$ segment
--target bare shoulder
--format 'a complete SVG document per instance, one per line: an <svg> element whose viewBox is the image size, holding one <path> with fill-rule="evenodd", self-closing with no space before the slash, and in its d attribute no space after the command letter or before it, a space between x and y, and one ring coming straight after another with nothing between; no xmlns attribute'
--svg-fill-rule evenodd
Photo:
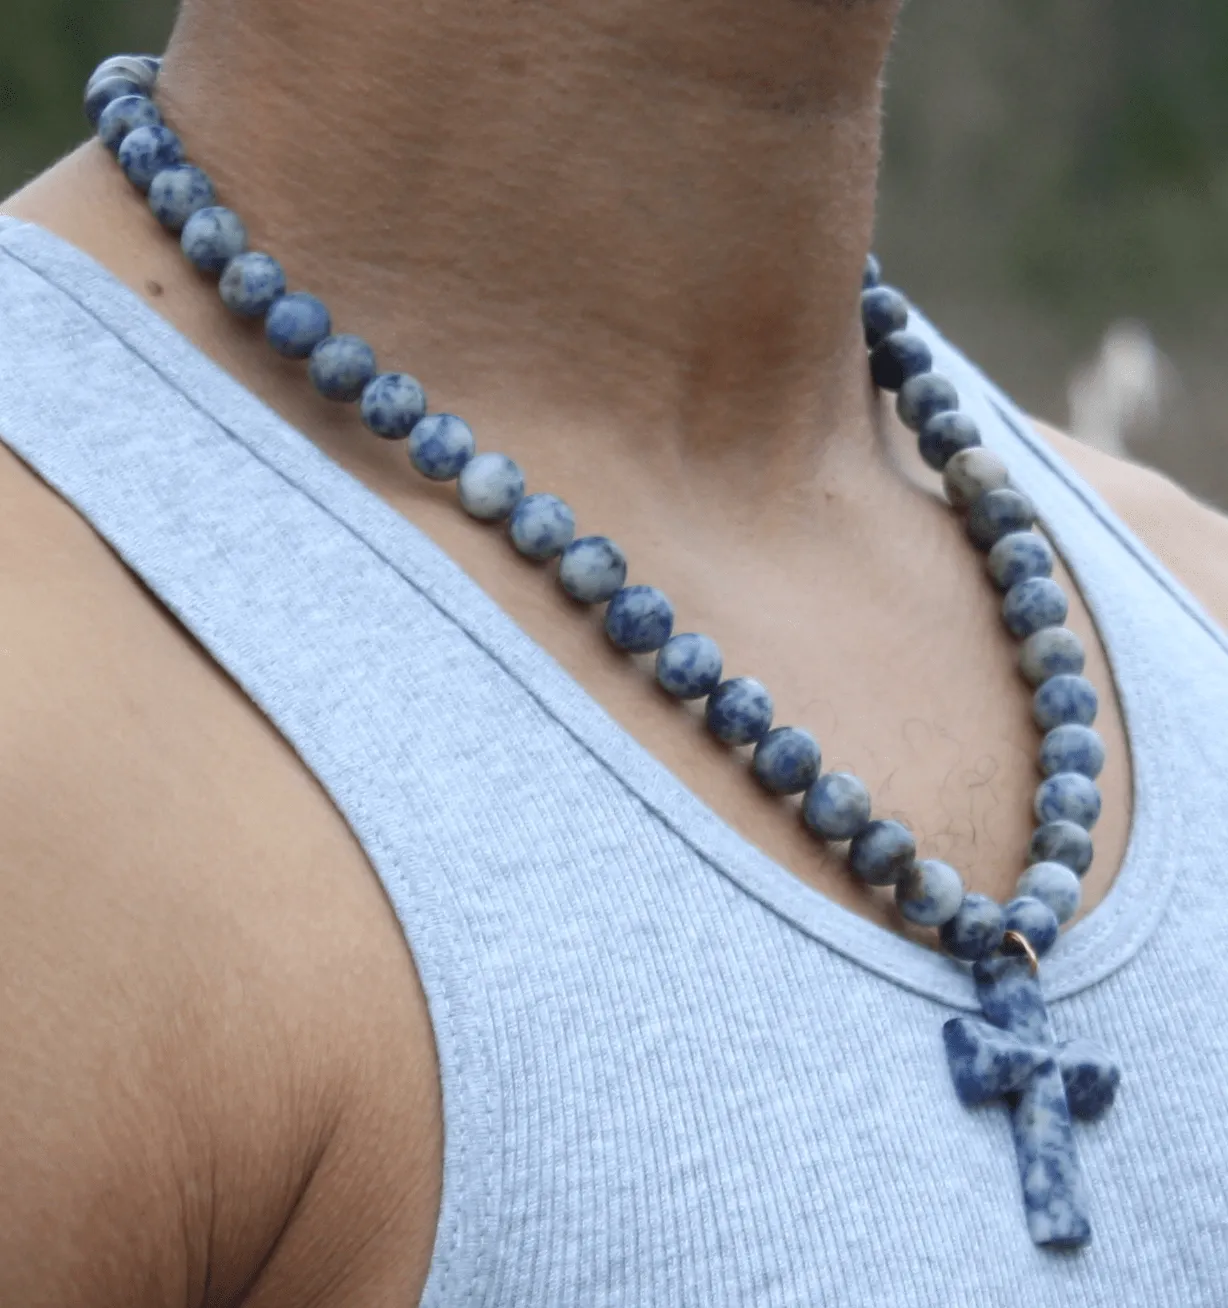
<svg viewBox="0 0 1228 1308"><path fill-rule="evenodd" d="M1228 517L1201 502L1166 477L1146 467L1105 454L1037 422L1037 431L1092 485L1169 571L1180 580L1224 629L1228 631Z"/></svg>
<svg viewBox="0 0 1228 1308"><path fill-rule="evenodd" d="M434 1238L441 1159L437 1073L427 1012L403 937L359 847L317 784L269 724L75 513L0 443L0 878L0 1290L0 1304L50 1303L83 1308L240 1304L264 1308L417 1302Z"/></svg>

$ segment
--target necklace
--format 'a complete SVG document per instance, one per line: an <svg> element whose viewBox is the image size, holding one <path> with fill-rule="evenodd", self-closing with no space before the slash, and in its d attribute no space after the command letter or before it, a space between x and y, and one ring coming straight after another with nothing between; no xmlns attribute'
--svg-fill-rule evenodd
<svg viewBox="0 0 1228 1308"><path fill-rule="evenodd" d="M1003 1099L1010 1112L1029 1232L1036 1244L1074 1248L1090 1239L1088 1203L1074 1142L1073 1119L1094 1119L1110 1107L1121 1077L1115 1061L1086 1039L1056 1043L1038 981L1039 962L1080 905L1080 879L1093 859L1089 830L1099 817L1104 746L1092 726L1099 708L1078 637L1064 626L1069 602L1052 575L1054 558L1028 498L1010 484L1005 464L986 448L951 383L936 373L926 341L907 331L910 309L901 293L883 284L878 261L870 254L863 277L861 308L872 379L880 390L895 393L898 417L917 434L924 462L942 474L945 492L1003 596L1002 619L1021 643L1018 666L1034 689L1033 716L1042 733L1035 829L1015 898L1005 905L965 889L960 873L942 861L918 858L914 836L900 821L875 819L866 785L848 772L822 772L819 742L803 727L773 726L774 704L765 686L749 676L723 678L723 657L711 637L674 631L675 611L667 596L651 585L627 584L628 560L607 536L577 537L574 512L554 493L527 493L524 472L502 452L478 452L472 430L455 414L429 414L422 385L405 373L378 371L374 351L360 336L334 333L327 306L309 292L288 292L285 273L270 254L247 250L247 231L237 213L218 204L208 175L185 160L181 141L164 123L153 97L161 60L125 54L100 64L85 89L85 115L162 225L179 237L184 256L202 273L217 279L225 306L243 318L263 318L266 340L280 355L306 360L309 378L322 397L358 404L363 423L379 438L406 440L410 464L431 481L456 481L461 508L480 521L505 523L509 540L523 556L543 563L557 559L557 580L572 598L586 605L605 604L604 629L613 646L630 653L656 653L656 680L679 700L704 699L707 730L731 748L751 746L750 771L769 793L801 796L801 819L818 840L844 844L852 873L871 886L893 887L899 912L914 925L937 929L944 950L971 968L985 1020L963 1017L948 1020L942 1033L956 1094L968 1106Z"/></svg>

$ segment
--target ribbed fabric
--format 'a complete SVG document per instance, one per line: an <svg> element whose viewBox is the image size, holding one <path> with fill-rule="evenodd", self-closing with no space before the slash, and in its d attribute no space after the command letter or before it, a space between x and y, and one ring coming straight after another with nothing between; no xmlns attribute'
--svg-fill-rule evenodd
<svg viewBox="0 0 1228 1308"><path fill-rule="evenodd" d="M1064 937L1045 969L1058 1036L1088 1035L1122 1057L1125 1086L1105 1121L1076 1128L1093 1201L1094 1245L1074 1256L1036 1250L1027 1238L1008 1118L999 1107L970 1113L954 1099L940 1035L945 1018L976 1003L960 968L837 907L752 848L648 755L428 539L216 367L98 266L37 228L0 222L0 438L90 522L284 735L348 820L395 908L427 993L441 1061L445 1115L444 1192L426 1308L806 1308L1223 1307L1228 1304L1228 910L1228 641L1084 484L1036 439L1012 405L927 326L940 365L1042 516L1084 591L1110 655L1130 733L1136 789L1134 827L1125 866L1105 902Z"/></svg>

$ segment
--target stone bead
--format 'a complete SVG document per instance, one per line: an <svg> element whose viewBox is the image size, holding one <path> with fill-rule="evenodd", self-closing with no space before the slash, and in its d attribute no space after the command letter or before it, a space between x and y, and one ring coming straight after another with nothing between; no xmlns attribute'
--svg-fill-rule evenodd
<svg viewBox="0 0 1228 1308"><path fill-rule="evenodd" d="M628 567L625 555L616 543L604 536L587 536L574 541L563 553L559 567L559 581L565 591L575 600L589 604L606 602L625 585Z"/></svg>
<svg viewBox="0 0 1228 1308"><path fill-rule="evenodd" d="M979 549L988 550L1007 534L1029 529L1035 521L1035 510L1030 500L1020 492L1010 487L1003 487L983 493L972 505L968 513L967 530L970 538Z"/></svg>
<svg viewBox="0 0 1228 1308"><path fill-rule="evenodd" d="M909 311L907 301L895 289L881 286L875 286L863 292L861 300L862 321L867 348L872 349L885 337L904 328L908 322Z"/></svg>
<svg viewBox="0 0 1228 1308"><path fill-rule="evenodd" d="M269 255L258 252L249 252L235 257L227 264L219 282L219 294L225 306L240 316L255 318L265 315L274 302L286 292L286 278L280 264Z"/></svg>
<svg viewBox="0 0 1228 1308"><path fill-rule="evenodd" d="M366 387L378 372L375 352L365 340L353 334L337 334L326 337L312 351L308 365L308 374L317 391L322 397L339 402L351 402L359 399Z"/></svg>
<svg viewBox="0 0 1228 1308"><path fill-rule="evenodd" d="M161 171L183 161L183 150L181 142L174 132L164 126L140 126L128 133L120 144L117 155L120 165L131 184L142 192L147 192L155 176Z"/></svg>
<svg viewBox="0 0 1228 1308"><path fill-rule="evenodd" d="M900 389L896 406L899 419L913 431L920 433L931 419L941 414L954 411L958 408L959 398L955 387L946 379L933 371L910 377Z"/></svg>
<svg viewBox="0 0 1228 1308"><path fill-rule="evenodd" d="M673 606L664 593L654 587L646 585L635 585L619 589L610 600L605 616L605 630L608 638L616 647L630 653L647 653L658 650L669 640L675 620Z"/></svg>
<svg viewBox="0 0 1228 1308"><path fill-rule="evenodd" d="M833 772L819 777L806 793L802 808L802 817L808 828L823 839L834 841L852 839L869 824L871 811L871 798L864 784L851 773Z"/></svg>
<svg viewBox="0 0 1228 1308"><path fill-rule="evenodd" d="M120 146L130 132L141 126L163 126L161 113L146 95L128 95L111 101L99 117L97 130L99 138L112 153L117 154Z"/></svg>
<svg viewBox="0 0 1228 1308"><path fill-rule="evenodd" d="M447 481L457 478L475 453L476 444L472 429L460 418L449 413L423 416L413 425L409 436L408 451L411 464L420 474L434 481Z"/></svg>
<svg viewBox="0 0 1228 1308"><path fill-rule="evenodd" d="M926 421L919 434L918 448L922 458L929 467L941 472L954 457L964 450L980 446L981 438L976 424L968 415L954 410L937 413Z"/></svg>
<svg viewBox="0 0 1228 1308"><path fill-rule="evenodd" d="M281 297L268 312L265 323L265 333L268 343L281 355L295 359L307 358L318 344L331 334L331 317L327 308L317 297L305 292L294 292Z"/></svg>
<svg viewBox="0 0 1228 1308"><path fill-rule="evenodd" d="M177 164L157 172L150 185L148 195L149 207L157 219L169 232L180 233L191 216L200 210L214 205L216 197L212 182L202 170L191 164Z"/></svg>
<svg viewBox="0 0 1228 1308"><path fill-rule="evenodd" d="M974 962L995 952L1002 944L1005 929L1003 909L992 899L979 893L966 894L957 914L941 928L940 937L944 948L955 957L968 962Z"/></svg>
<svg viewBox="0 0 1228 1308"><path fill-rule="evenodd" d="M1044 628L1027 639L1020 648L1019 667L1025 678L1034 686L1038 686L1052 677L1081 674L1085 665L1085 655L1081 641L1075 633L1065 627Z"/></svg>
<svg viewBox="0 0 1228 1308"><path fill-rule="evenodd" d="M114 78L123 78L138 86L147 95L154 85L161 60L154 57L134 54L121 54L107 58L94 69L87 83L87 92L107 80Z"/></svg>
<svg viewBox="0 0 1228 1308"><path fill-rule="evenodd" d="M919 336L901 331L892 333L879 342L870 355L871 375L876 385L885 390L898 391L910 377L931 371L932 356L928 345Z"/></svg>
<svg viewBox="0 0 1228 1308"><path fill-rule="evenodd" d="M1033 531L1012 532L998 540L987 556L987 565L990 575L1000 590L1007 591L1026 580L1050 576L1054 566L1054 553L1045 539Z"/></svg>
<svg viewBox="0 0 1228 1308"><path fill-rule="evenodd" d="M1047 776L1065 772L1079 773L1093 780L1100 776L1106 757L1104 744L1097 732L1083 724L1071 723L1058 726L1046 734L1040 748L1039 761L1041 771Z"/></svg>
<svg viewBox="0 0 1228 1308"><path fill-rule="evenodd" d="M1004 927L1007 932L1017 932L1026 939L1038 955L1042 955L1052 948L1058 937L1060 926L1057 916L1049 905L1029 895L1015 898L1006 905L1004 911Z"/></svg>
<svg viewBox="0 0 1228 1308"><path fill-rule="evenodd" d="M974 447L960 452L952 457L944 470L943 483L948 502L956 509L966 509L990 491L1006 488L1009 478L1006 466L998 456L983 447Z"/></svg>
<svg viewBox="0 0 1228 1308"><path fill-rule="evenodd" d="M849 864L856 875L868 884L878 886L894 885L911 872L916 856L916 844L912 833L901 823L889 819L869 822L852 840L848 853Z"/></svg>
<svg viewBox="0 0 1228 1308"><path fill-rule="evenodd" d="M231 260L246 250L247 234L244 224L237 214L222 206L211 206L197 211L186 222L181 234L181 247L188 260L202 273L220 275Z"/></svg>
<svg viewBox="0 0 1228 1308"><path fill-rule="evenodd" d="M515 548L525 557L539 561L557 557L572 542L575 532L575 516L570 507L557 496L547 493L538 493L521 498L509 518L509 536Z"/></svg>
<svg viewBox="0 0 1228 1308"><path fill-rule="evenodd" d="M1094 850L1092 839L1086 828L1068 820L1058 820L1036 828L1031 838L1028 851L1029 862L1061 862L1081 877L1089 868L1093 860Z"/></svg>
<svg viewBox="0 0 1228 1308"><path fill-rule="evenodd" d="M1032 577L1014 584L1004 598L1002 612L1006 626L1016 638L1025 639L1043 628L1060 626L1068 616L1069 606L1065 591L1049 577Z"/></svg>
<svg viewBox="0 0 1228 1308"><path fill-rule="evenodd" d="M360 416L365 426L375 434L389 440L398 440L407 438L427 412L427 399L424 389L415 377L402 373L384 373L373 378L365 387L360 400Z"/></svg>
<svg viewBox="0 0 1228 1308"><path fill-rule="evenodd" d="M864 264L862 283L863 290L878 286L881 281L881 267L879 261L873 253L868 253Z"/></svg>
<svg viewBox="0 0 1228 1308"><path fill-rule="evenodd" d="M775 706L765 687L755 679L742 677L723 681L709 697L704 711L707 728L720 740L734 746L755 743L764 737L770 728Z"/></svg>
<svg viewBox="0 0 1228 1308"><path fill-rule="evenodd" d="M484 521L499 521L508 517L524 494L525 480L523 472L515 462L502 453L489 452L475 455L467 461L458 478L458 495L462 506L471 516Z"/></svg>
<svg viewBox="0 0 1228 1308"><path fill-rule="evenodd" d="M87 85L83 106L86 118L93 130L97 129L103 113L110 104L119 99L131 96L146 96L149 88L135 77L129 74L100 76L96 73Z"/></svg>
<svg viewBox="0 0 1228 1308"><path fill-rule="evenodd" d="M1047 778L1037 789L1034 808L1037 820L1042 823L1050 823L1062 820L1073 822L1089 830L1094 826L1101 813L1101 795L1093 780L1077 773L1060 773Z"/></svg>
<svg viewBox="0 0 1228 1308"><path fill-rule="evenodd" d="M1018 884L1019 896L1036 899L1051 909L1059 924L1069 921L1078 909L1081 898L1081 886L1079 878L1069 867L1057 862L1040 862L1030 866L1021 877Z"/></svg>
<svg viewBox="0 0 1228 1308"><path fill-rule="evenodd" d="M796 794L805 791L816 779L821 763L821 750L815 737L804 729L793 727L782 727L771 730L758 742L753 755L752 769L759 782L770 792L778 794Z"/></svg>
<svg viewBox="0 0 1228 1308"><path fill-rule="evenodd" d="M723 660L719 648L711 638L698 633L683 633L672 637L660 650L656 664L656 677L663 689L680 700L693 700L711 695L720 683L723 667Z"/></svg>
<svg viewBox="0 0 1228 1308"><path fill-rule="evenodd" d="M1036 724L1046 732L1058 726L1073 723L1089 726L1094 722L1098 711L1098 697L1095 688L1085 677L1065 674L1048 678L1035 692L1033 702L1033 714Z"/></svg>
<svg viewBox="0 0 1228 1308"><path fill-rule="evenodd" d="M916 925L931 927L941 927L958 913L964 898L964 887L960 873L946 863L936 860L918 861L908 874L898 882L895 892L897 906L905 919Z"/></svg>

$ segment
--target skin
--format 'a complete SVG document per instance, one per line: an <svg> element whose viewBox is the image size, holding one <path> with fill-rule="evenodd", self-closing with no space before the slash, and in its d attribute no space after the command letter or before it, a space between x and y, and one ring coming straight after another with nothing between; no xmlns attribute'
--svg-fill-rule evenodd
<svg viewBox="0 0 1228 1308"><path fill-rule="evenodd" d="M827 765L850 767L869 782L880 811L909 819L925 852L954 861L974 889L1009 898L1030 829L1036 735L983 566L867 378L856 301L873 219L881 74L895 6L737 0L527 0L523 3L351 0L343 22L326 0L193 0L183 9L158 91L165 114L264 247L390 361L410 361L437 409L456 412L574 506L583 528L627 543L635 573L671 594L685 627L714 635L731 671L752 671L773 689L780 721L806 724L824 741ZM0 605L5 631L0 707L9 740L0 792L4 1078L0 1078L0 1302L65 1305L397 1306L419 1300L439 1208L443 1123L430 1019L402 934L359 847L317 783L249 702L66 504L0 445ZM339 463L429 534L626 728L732 826L814 888L892 932L906 930L887 898L863 892L712 741L523 561L405 468L403 451L364 435L352 410L326 404L219 306L97 144L87 144L2 206L82 247ZM1045 434L1217 617L1228 624L1228 523L1157 476ZM1073 583L1063 574L1100 696L1110 761L1084 912L1104 898L1125 852L1131 808L1128 750L1104 655Z"/></svg>

